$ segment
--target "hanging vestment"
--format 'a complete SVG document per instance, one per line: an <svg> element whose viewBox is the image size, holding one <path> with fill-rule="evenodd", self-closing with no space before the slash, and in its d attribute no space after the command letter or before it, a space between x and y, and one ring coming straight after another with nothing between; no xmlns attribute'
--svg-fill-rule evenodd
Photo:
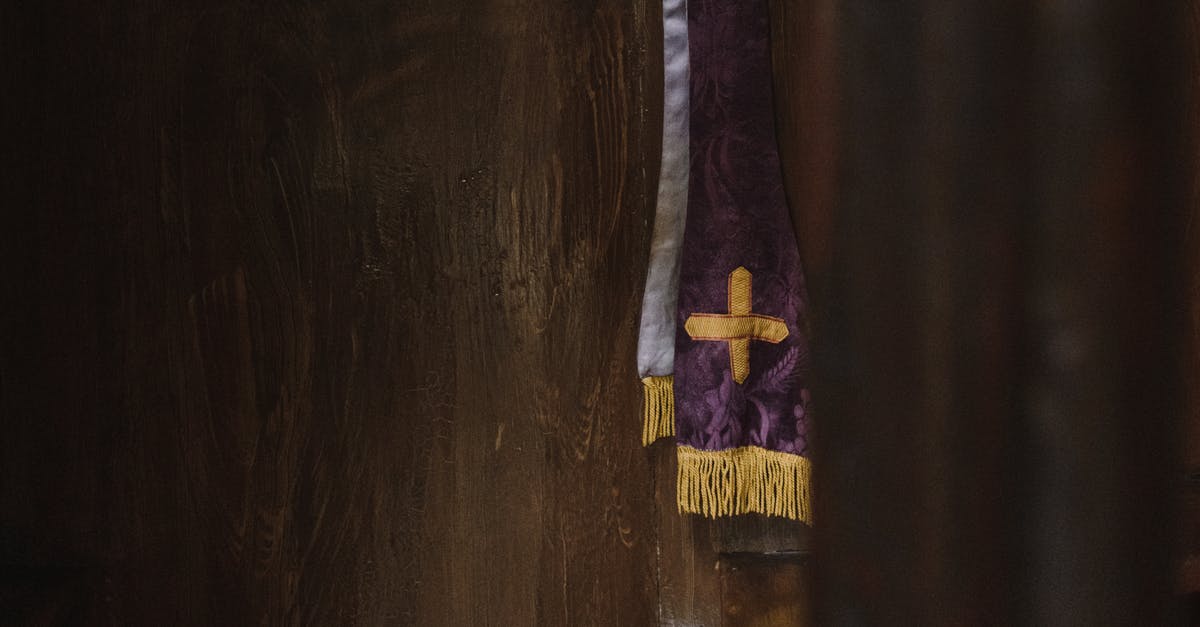
<svg viewBox="0 0 1200 627"><path fill-rule="evenodd" d="M663 0L664 49L664 93L662 151L655 220L643 304L638 345L638 370L645 387L645 406L643 426L643 444L649 445L658 438L674 434L672 398L679 267L687 206L689 130L688 121L688 46L686 0Z"/></svg>
<svg viewBox="0 0 1200 627"><path fill-rule="evenodd" d="M652 437L666 431L653 418L672 412L678 451L678 502L681 511L716 516L754 512L811 521L810 466L807 455L808 349L804 323L805 293L799 254L785 199L775 133L766 0L691 0L686 9L689 70L689 171L685 230L680 256L672 384L667 394L659 378L647 380L646 433Z"/></svg>

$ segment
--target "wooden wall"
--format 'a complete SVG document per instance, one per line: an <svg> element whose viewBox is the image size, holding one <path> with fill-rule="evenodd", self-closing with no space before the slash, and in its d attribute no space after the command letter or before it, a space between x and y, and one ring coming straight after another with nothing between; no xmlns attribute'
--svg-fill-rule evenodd
<svg viewBox="0 0 1200 627"><path fill-rule="evenodd" d="M636 327L656 182L659 14L655 2L528 2L46 3L3 8L6 90L2 291L7 302L0 331L0 537L9 611L74 624L650 625L657 621L655 465L639 443L640 386L633 370Z"/></svg>
<svg viewBox="0 0 1200 627"><path fill-rule="evenodd" d="M26 624L603 625L776 625L807 613L803 527L754 518L715 525L675 513L672 449L639 446L640 385L633 370L637 319L652 218L660 135L661 13L656 1L522 2L46 3L0 7L7 81L0 288L9 303L0 319L0 619ZM764 578L777 581L768 604L752 602ZM747 554L777 552L761 564Z"/></svg>
<svg viewBox="0 0 1200 627"><path fill-rule="evenodd" d="M1189 357L1185 234L1196 221L1186 119L1189 63L1188 16L1179 3L1149 4L1135 1L886 3L843 0L837 10L840 87L838 165L830 273L824 276L824 326L815 332L814 367L821 404L817 436L817 596L821 615L833 625L1172 625L1182 618L1172 596L1176 502L1180 493L1181 366Z"/></svg>
<svg viewBox="0 0 1200 627"><path fill-rule="evenodd" d="M675 514L670 447L640 448L634 350L659 151L660 18L657 1L133 2L0 3L0 46L5 87L0 184L0 506L0 623L40 625L757 625L864 625L1163 624L1168 620L1179 349L1184 330L1180 238L1186 181L1176 47L1183 18L1130 0L1045 5L773 1L777 100L786 180L814 295L818 390L818 532L757 517L714 523Z"/></svg>

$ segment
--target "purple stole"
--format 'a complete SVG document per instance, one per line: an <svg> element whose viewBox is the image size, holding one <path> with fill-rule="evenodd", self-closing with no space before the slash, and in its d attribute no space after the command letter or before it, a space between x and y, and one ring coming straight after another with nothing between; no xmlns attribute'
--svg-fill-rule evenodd
<svg viewBox="0 0 1200 627"><path fill-rule="evenodd" d="M806 297L798 249L785 198L775 132L767 0L690 0L687 5L690 66L689 142L690 166L677 302L672 409L678 450L678 503L681 511L716 517L753 512L811 522L810 467L808 456L808 348L805 324Z"/></svg>

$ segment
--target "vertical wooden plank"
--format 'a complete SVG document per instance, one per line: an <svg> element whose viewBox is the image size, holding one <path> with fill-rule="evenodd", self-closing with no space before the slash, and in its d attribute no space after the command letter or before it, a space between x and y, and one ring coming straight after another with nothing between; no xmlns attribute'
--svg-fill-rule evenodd
<svg viewBox="0 0 1200 627"><path fill-rule="evenodd" d="M767 558L760 555L731 555L723 558L721 563L722 607L723 627L805 627L814 625L808 600L811 596L811 572L802 559L791 557L779 557Z"/></svg>
<svg viewBox="0 0 1200 627"><path fill-rule="evenodd" d="M1200 215L1200 112L1196 109L1200 100L1200 3L1191 2L1187 20L1188 72L1187 127L1190 131L1191 194L1189 204L1191 212L1187 225L1185 250L1191 252L1187 259L1188 293L1188 339L1185 360L1185 418L1180 430L1185 473L1180 496L1179 580L1177 590L1200 599L1200 229L1196 226ZM1193 600L1190 617L1193 622L1200 621L1200 609Z"/></svg>
<svg viewBox="0 0 1200 627"><path fill-rule="evenodd" d="M540 295L515 293L513 301L524 303L531 295L538 306L527 331L542 338L528 349L542 371L540 389L527 391L535 400L537 423L545 437L547 485L540 538L544 555L538 573L538 624L652 624L656 613L654 578L655 533L653 469L634 432L639 428L640 383L631 374L656 180L647 175L659 152L660 121L646 113L650 107L642 91L661 50L647 43L651 11L645 3L606 2L593 5L547 5L559 12L538 25L544 36L554 36L554 48L530 54L535 64L558 58L568 79L547 99L563 101L560 112L549 111L547 121L560 120L552 153L544 160L546 189L556 191L543 216L528 211L527 200L518 195L511 216L514 240L527 241L523 231L536 228L543 234L528 244L520 257L506 260L513 278L529 276L529 267L540 268L539 255L545 255L550 270L542 278ZM535 81L517 87L532 106L545 101L529 89ZM528 121L511 129L517 139L530 134ZM523 80L540 75L536 66L513 74ZM513 160L530 158L527 149L513 152ZM512 180L524 184L530 170ZM575 25L576 31L559 32L566 25Z"/></svg>
<svg viewBox="0 0 1200 627"><path fill-rule="evenodd" d="M1005 404L1017 373L1011 340L1019 306L1014 283L1019 262L1012 251L1023 173L1010 138L1021 132L1025 119L1012 91L1020 88L1020 10L962 4L912 7L849 3L838 14L841 103L840 177L836 207L829 309L814 346L814 371L825 394L817 478L820 521L817 540L824 622L853 624L906 623L929 625L1006 623L1005 559L1012 554L1009 531L1021 515L1018 502L1008 493L1010 470L1019 468ZM995 56L993 51L1013 47L1014 58Z"/></svg>
<svg viewBox="0 0 1200 627"><path fill-rule="evenodd" d="M657 523L659 546L657 555L659 614L657 625L664 627L716 627L722 624L721 598L720 557L710 537L712 527L708 521L700 517L680 514L676 504L676 453L673 445L656 444L649 449L656 464Z"/></svg>
<svg viewBox="0 0 1200 627"><path fill-rule="evenodd" d="M1087 2L1040 15L1034 84L1044 106L1035 127L1037 176L1030 222L1027 311L1031 345L1025 349L1030 371L1024 408L1030 426L1030 467L1045 479L1031 495L1030 544L1037 558L1029 584L1033 621L1072 624L1169 623L1169 547L1159 539L1161 521L1170 519L1176 455L1184 295L1182 236L1191 209L1186 205L1189 184L1184 139L1183 27L1187 23L1179 5L1148 7L1138 3Z"/></svg>
<svg viewBox="0 0 1200 627"><path fill-rule="evenodd" d="M837 14L842 78L840 165L829 314L815 349L814 368L826 399L818 468L819 556L822 620L831 624L1169 624L1168 562L1160 524L1168 519L1172 426L1176 420L1179 252L1183 200L1180 170L1177 25L1169 9L1136 3L926 3L904 6L848 1Z"/></svg>

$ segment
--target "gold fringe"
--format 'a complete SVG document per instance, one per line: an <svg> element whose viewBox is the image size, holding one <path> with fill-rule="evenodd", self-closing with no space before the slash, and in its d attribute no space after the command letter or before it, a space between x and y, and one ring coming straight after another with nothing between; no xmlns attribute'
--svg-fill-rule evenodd
<svg viewBox="0 0 1200 627"><path fill-rule="evenodd" d="M678 449L678 467L677 500L680 513L693 513L712 518L753 512L773 516L785 517L812 524L810 486L811 464L807 458L751 446L717 451L707 451L681 445Z"/></svg>
<svg viewBox="0 0 1200 627"><path fill-rule="evenodd" d="M673 374L664 376L652 376L643 378L644 392L643 431L642 437L643 445L648 446L658 439L675 434L675 415L673 385Z"/></svg>

